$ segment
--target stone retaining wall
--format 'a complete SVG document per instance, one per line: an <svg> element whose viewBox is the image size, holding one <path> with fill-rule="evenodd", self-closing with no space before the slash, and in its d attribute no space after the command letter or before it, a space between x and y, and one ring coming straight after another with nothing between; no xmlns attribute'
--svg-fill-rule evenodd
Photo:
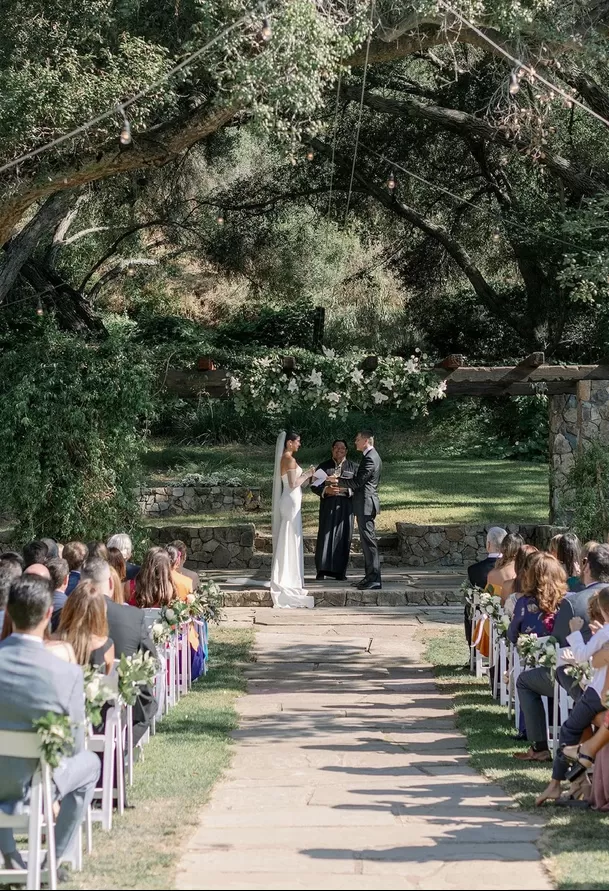
<svg viewBox="0 0 609 891"><path fill-rule="evenodd" d="M399 543L400 562L410 566L420 566L435 564L459 566L468 565L486 556L486 539L489 526L458 525L432 526L402 523L396 524ZM553 535L567 530L563 527L544 525L519 525L511 524L506 527L508 532L519 532L527 542L544 549Z"/></svg>
<svg viewBox="0 0 609 891"><path fill-rule="evenodd" d="M463 600L460 590L415 590L359 591L355 589L346 590L326 590L322 592L310 591L314 596L316 608L365 607L401 607L406 606L431 607L462 607ZM226 591L223 596L224 607L272 607L271 591L258 589Z"/></svg>
<svg viewBox="0 0 609 891"><path fill-rule="evenodd" d="M261 555L254 555L254 544L255 528L253 524L239 524L239 525L220 527L198 527L180 526L150 527L148 531L152 544L164 545L176 539L184 540L188 550L188 558L186 566L194 570L259 568L262 563Z"/></svg>
<svg viewBox="0 0 609 891"><path fill-rule="evenodd" d="M177 485L151 488L143 487L138 488L138 501L143 515L154 517L201 513L217 513L239 509L255 511L261 507L261 496L259 488L240 487L224 485L205 485L183 486Z"/></svg>

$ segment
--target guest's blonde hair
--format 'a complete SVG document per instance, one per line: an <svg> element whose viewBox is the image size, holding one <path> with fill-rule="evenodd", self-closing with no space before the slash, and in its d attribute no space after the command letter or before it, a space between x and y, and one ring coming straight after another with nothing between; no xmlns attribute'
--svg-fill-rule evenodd
<svg viewBox="0 0 609 891"><path fill-rule="evenodd" d="M118 572L114 566L110 565L110 573L113 583L112 596L112 600L116 603L123 605L125 601L124 598L124 582L121 580Z"/></svg>

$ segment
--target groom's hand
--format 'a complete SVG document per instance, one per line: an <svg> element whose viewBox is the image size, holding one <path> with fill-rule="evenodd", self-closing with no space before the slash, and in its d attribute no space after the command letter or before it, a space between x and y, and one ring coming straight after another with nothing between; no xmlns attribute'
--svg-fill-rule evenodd
<svg viewBox="0 0 609 891"><path fill-rule="evenodd" d="M340 494L340 490L338 486L330 486L326 487L326 495L335 496L339 495Z"/></svg>

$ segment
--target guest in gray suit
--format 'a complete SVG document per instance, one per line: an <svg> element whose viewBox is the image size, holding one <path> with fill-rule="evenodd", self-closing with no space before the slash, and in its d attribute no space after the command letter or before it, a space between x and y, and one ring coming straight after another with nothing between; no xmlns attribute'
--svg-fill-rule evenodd
<svg viewBox="0 0 609 891"><path fill-rule="evenodd" d="M58 861L68 854L91 801L100 771L100 764L97 754L84 750L84 727L85 723L83 674L80 666L64 662L43 646L43 636L52 614L52 594L49 582L39 576L27 574L16 580L11 586L7 606L15 631L0 644L0 730L32 731L32 722L50 712L69 716L73 725L75 743L73 755L64 759L52 775L61 807L56 822L56 849ZM34 766L31 761L0 757L0 809L12 813L27 796ZM17 851L12 831L0 829L0 846L7 868L23 868L23 861Z"/></svg>

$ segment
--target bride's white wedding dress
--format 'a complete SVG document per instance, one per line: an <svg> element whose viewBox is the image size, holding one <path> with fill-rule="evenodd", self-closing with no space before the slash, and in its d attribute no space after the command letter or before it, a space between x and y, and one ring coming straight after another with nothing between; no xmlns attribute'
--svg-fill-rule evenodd
<svg viewBox="0 0 609 891"><path fill-rule="evenodd" d="M281 475L281 494L275 501L273 508L273 555L270 587L274 608L314 608L314 598L308 594L304 586L304 567L301 504L302 500L301 484L303 480L302 468L297 465L296 469ZM279 492L276 482L276 496ZM276 475L280 472L276 467Z"/></svg>

